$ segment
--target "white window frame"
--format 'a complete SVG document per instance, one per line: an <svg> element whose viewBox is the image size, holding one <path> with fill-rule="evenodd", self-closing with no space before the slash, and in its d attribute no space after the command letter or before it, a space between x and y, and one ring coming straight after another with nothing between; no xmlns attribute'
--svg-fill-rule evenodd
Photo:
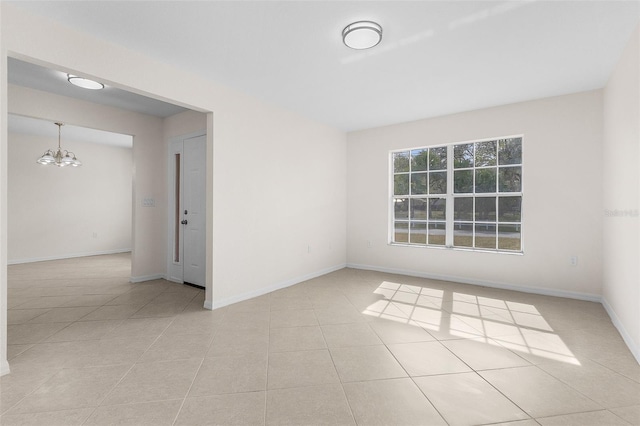
<svg viewBox="0 0 640 426"><path fill-rule="evenodd" d="M406 148L389 151L388 170L389 181L388 214L388 244L394 246L404 246L434 249L440 249L522 255L524 251L524 235L523 231L524 217L524 134L511 135L440 144ZM410 196L406 198L446 198L445 245L431 245L427 243L395 242L395 221L394 201L396 197L394 193L394 154L401 152L436 148L447 147L447 190L445 194L425 194L421 196ZM489 141L497 141L512 138L521 138L521 163L514 165L499 165L496 158L496 166L486 166L486 168L496 168L496 185L498 185L500 167L521 166L521 187L519 192L500 192L496 187L496 192L482 193L454 193L454 171L459 169L454 169L454 146ZM454 206L455 198L472 197L475 203L476 198L489 197L495 197L498 203L498 197L517 196L521 197L521 214L519 222L499 222L497 205L496 209L496 249L454 246L454 222L461 222L454 220ZM508 250L499 248L499 224L512 224L520 226L520 250ZM475 219L470 221L462 221L472 224L473 233L475 242ZM411 225L411 213L409 210L407 221L409 229ZM477 170L485 167L471 167L462 169Z"/></svg>

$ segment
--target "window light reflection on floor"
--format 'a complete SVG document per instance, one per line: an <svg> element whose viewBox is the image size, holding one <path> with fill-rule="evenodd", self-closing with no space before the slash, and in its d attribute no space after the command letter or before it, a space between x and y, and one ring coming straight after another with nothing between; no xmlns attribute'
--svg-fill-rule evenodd
<svg viewBox="0 0 640 426"><path fill-rule="evenodd" d="M500 346L518 352L577 365L581 364L534 305L440 289L384 281L373 293L382 298L368 306L362 313L370 316L424 328L436 337L445 337L471 339L493 345Z"/></svg>

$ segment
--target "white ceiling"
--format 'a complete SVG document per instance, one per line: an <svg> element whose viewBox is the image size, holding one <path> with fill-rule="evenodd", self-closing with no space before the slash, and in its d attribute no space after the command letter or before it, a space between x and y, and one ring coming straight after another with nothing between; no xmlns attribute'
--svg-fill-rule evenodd
<svg viewBox="0 0 640 426"><path fill-rule="evenodd" d="M181 107L112 87L108 86L101 90L89 90L80 88L69 83L67 79L67 74L61 71L50 69L12 58L8 58L8 83L49 92L64 96L75 98L108 106L160 117L165 117L185 111L186 109Z"/></svg>
<svg viewBox="0 0 640 426"><path fill-rule="evenodd" d="M640 1L205 1L187 2L122 1L52 2L28 1L13 4L96 36L141 52L161 61L192 71L212 80L300 113L318 121L348 131L603 87L640 19ZM341 30L355 20L374 20L383 26L383 40L376 48L366 51L354 51L341 44Z"/></svg>
<svg viewBox="0 0 640 426"><path fill-rule="evenodd" d="M66 141L76 141L80 142L104 144L117 147L132 148L133 144L133 136L65 124L60 130L60 136L62 147ZM13 133L39 136L51 139L50 149L56 148L58 139L58 127L55 123L45 120L11 114L8 114L8 132Z"/></svg>

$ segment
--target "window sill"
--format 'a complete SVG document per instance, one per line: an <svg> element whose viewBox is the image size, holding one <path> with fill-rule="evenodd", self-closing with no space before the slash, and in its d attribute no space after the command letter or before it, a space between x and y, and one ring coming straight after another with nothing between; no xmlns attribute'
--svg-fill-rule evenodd
<svg viewBox="0 0 640 426"><path fill-rule="evenodd" d="M483 249L479 249L459 247L440 246L432 245L423 245L417 244L401 243L389 242L388 246L404 247L423 248L439 250L459 251L464 252L488 253L493 254L524 256L524 251L506 251Z"/></svg>

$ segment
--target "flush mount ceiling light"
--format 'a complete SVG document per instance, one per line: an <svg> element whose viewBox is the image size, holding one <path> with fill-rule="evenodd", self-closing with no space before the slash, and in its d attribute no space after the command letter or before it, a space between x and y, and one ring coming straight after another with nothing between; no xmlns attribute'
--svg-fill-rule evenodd
<svg viewBox="0 0 640 426"><path fill-rule="evenodd" d="M66 150L62 151L60 144L60 139L61 127L63 123L59 123L55 123L58 127L58 147L56 151L51 150L47 150L37 161L38 164L47 165L55 165L59 167L63 167L68 166L77 167L83 165L76 157L74 153Z"/></svg>
<svg viewBox="0 0 640 426"><path fill-rule="evenodd" d="M342 36L344 44L349 47L358 50L369 49L379 44L382 38L382 27L377 23L370 21L357 21L345 27L342 32Z"/></svg>
<svg viewBox="0 0 640 426"><path fill-rule="evenodd" d="M104 88L104 84L88 79L71 74L67 74L67 78L70 83L76 86L86 89L95 90L99 90Z"/></svg>

